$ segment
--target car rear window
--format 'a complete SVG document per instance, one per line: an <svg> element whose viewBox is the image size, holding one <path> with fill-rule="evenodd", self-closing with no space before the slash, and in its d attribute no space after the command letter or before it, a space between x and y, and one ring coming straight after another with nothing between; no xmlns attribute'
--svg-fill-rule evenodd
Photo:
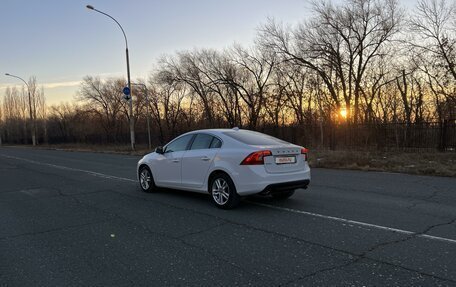
<svg viewBox="0 0 456 287"><path fill-rule="evenodd" d="M249 131L245 131L239 130L237 131L227 131L222 133L225 134L225 135L245 144L252 145L269 145L286 144L290 144L287 142L274 137L257 132Z"/></svg>
<svg viewBox="0 0 456 287"><path fill-rule="evenodd" d="M202 149L206 149L210 148L211 143L213 139L214 138L210 135L204 134L197 134L192 144L191 149L192 150Z"/></svg>
<svg viewBox="0 0 456 287"><path fill-rule="evenodd" d="M220 148L222 146L222 142L218 139L214 137L212 142L210 148Z"/></svg>

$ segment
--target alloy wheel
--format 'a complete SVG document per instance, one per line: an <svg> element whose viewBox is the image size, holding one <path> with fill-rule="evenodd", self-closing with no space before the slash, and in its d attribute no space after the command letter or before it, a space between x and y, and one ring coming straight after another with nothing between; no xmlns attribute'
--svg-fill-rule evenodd
<svg viewBox="0 0 456 287"><path fill-rule="evenodd" d="M212 196L214 200L217 204L222 206L226 204L228 202L229 198L229 192L230 192L228 183L222 178L219 178L215 179L212 185Z"/></svg>
<svg viewBox="0 0 456 287"><path fill-rule="evenodd" d="M144 190L148 190L150 186L151 182L151 176L149 171L145 168L141 171L140 176L140 184L143 189Z"/></svg>

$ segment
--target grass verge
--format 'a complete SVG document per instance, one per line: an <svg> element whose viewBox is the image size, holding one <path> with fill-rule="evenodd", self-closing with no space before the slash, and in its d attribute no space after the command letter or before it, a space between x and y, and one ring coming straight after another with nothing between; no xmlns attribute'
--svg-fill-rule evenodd
<svg viewBox="0 0 456 287"><path fill-rule="evenodd" d="M315 167L372 171L381 171L405 173L411 174L456 177L456 152L439 152L435 151L417 152L383 152L361 151L339 151L315 150L310 152L309 157L309 162L311 167Z"/></svg>

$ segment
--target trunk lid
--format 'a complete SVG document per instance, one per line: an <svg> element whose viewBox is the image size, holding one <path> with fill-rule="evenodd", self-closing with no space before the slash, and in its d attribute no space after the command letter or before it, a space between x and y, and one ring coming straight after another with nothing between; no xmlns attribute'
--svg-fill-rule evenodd
<svg viewBox="0 0 456 287"><path fill-rule="evenodd" d="M301 148L297 146L293 145L286 145L282 146L262 146L261 149L271 150L273 156L264 157L264 165L266 172L271 173L282 173L295 172L304 169L306 164L304 156L301 153Z"/></svg>

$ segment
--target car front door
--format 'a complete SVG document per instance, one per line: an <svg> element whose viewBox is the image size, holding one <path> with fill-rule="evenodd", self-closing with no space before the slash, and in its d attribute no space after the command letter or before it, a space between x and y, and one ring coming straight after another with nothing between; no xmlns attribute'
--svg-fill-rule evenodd
<svg viewBox="0 0 456 287"><path fill-rule="evenodd" d="M168 144L164 149L164 153L158 156L154 162L153 169L153 174L155 182L157 186L173 188L178 188L181 186L182 174L181 172L182 168L182 158L188 147L193 137L193 134L187 135L177 138Z"/></svg>
<svg viewBox="0 0 456 287"><path fill-rule="evenodd" d="M182 186L190 188L198 188L202 187L210 167L221 145L221 141L217 138L209 134L199 133L194 139L190 148L185 153L182 159Z"/></svg>

